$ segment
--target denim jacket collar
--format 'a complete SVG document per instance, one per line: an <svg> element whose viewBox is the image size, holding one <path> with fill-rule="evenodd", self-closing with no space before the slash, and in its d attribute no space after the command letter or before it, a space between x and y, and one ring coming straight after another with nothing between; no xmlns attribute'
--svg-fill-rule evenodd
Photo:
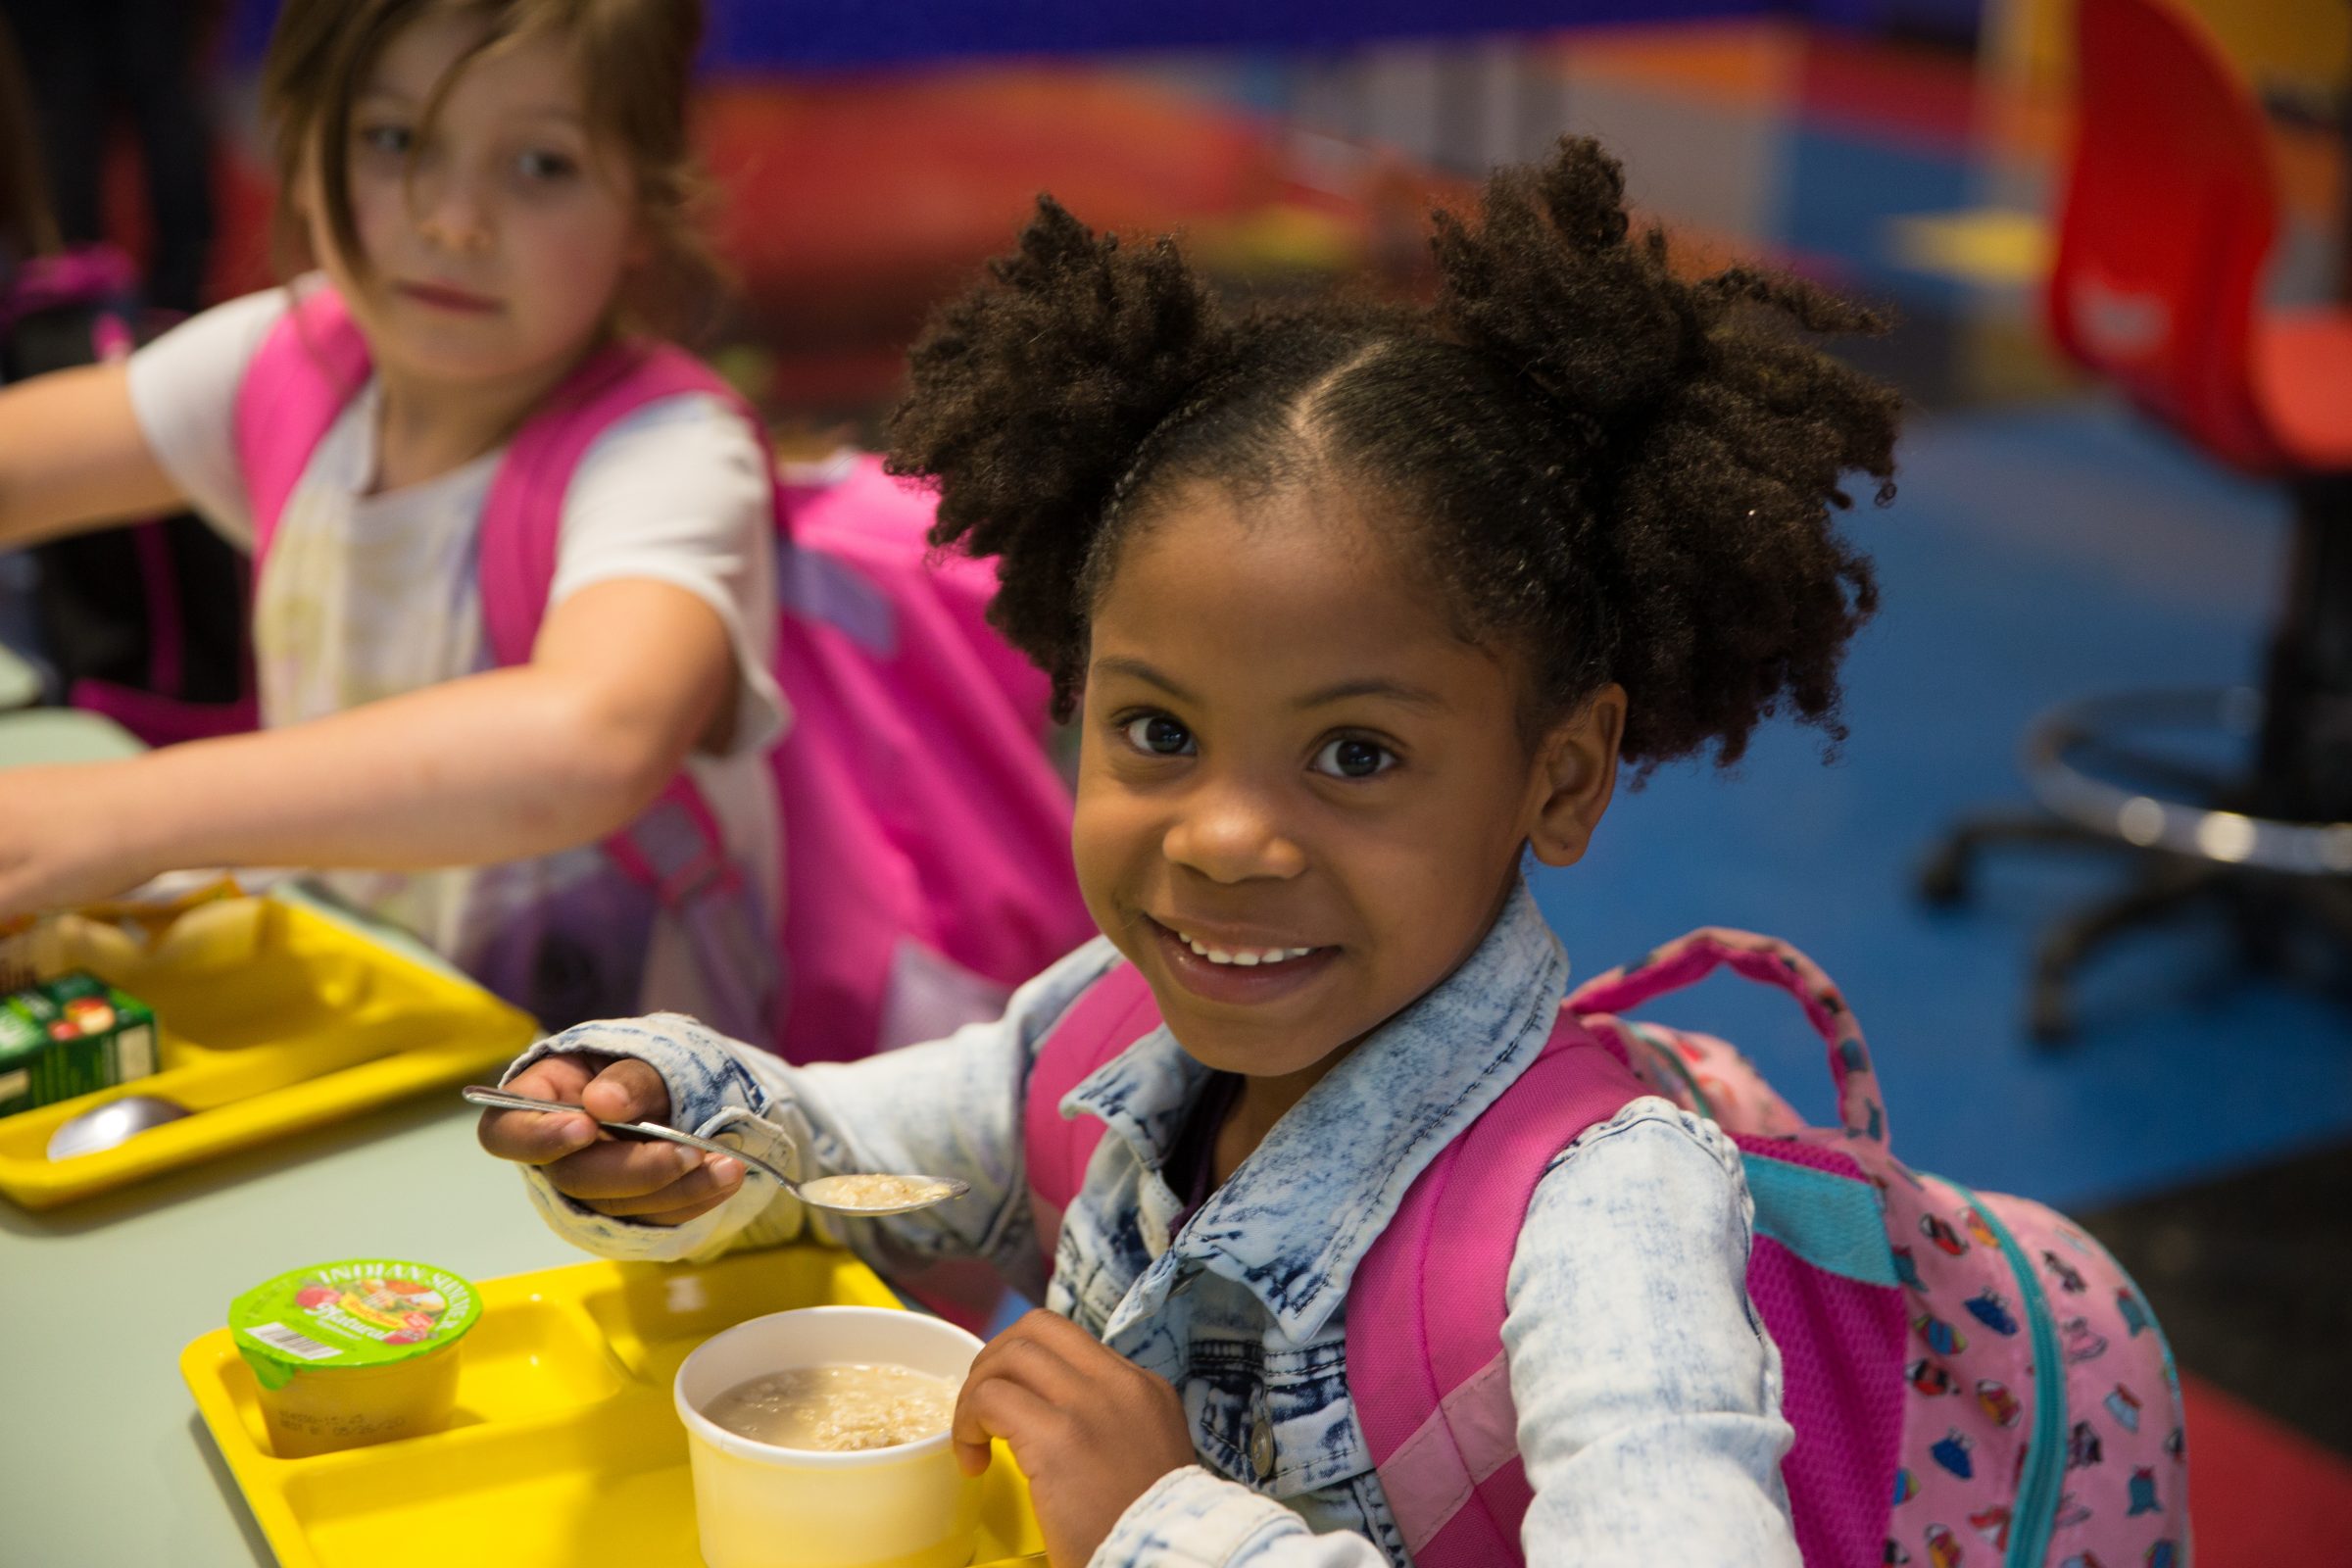
<svg viewBox="0 0 2352 1568"><path fill-rule="evenodd" d="M1293 1343L1302 1343L1321 1329L1347 1292L1354 1270L1423 1169L1532 1062L1550 1033L1567 985L1567 958L1522 881L1471 956L1444 981L1384 1024L1287 1113L1176 1238L1170 1250L1250 1291ZM1097 1114L1151 1171L1158 1171L1208 1070L1184 1053L1163 1025L1090 1076L1065 1098L1062 1108Z"/></svg>

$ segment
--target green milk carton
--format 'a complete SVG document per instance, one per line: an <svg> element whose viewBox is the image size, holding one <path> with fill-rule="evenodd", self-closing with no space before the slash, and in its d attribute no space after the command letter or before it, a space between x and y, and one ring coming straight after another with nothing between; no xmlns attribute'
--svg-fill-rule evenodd
<svg viewBox="0 0 2352 1568"><path fill-rule="evenodd" d="M151 1074L157 1069L156 1029L151 1009L83 970L16 991L0 999L0 1116L7 1116Z"/></svg>

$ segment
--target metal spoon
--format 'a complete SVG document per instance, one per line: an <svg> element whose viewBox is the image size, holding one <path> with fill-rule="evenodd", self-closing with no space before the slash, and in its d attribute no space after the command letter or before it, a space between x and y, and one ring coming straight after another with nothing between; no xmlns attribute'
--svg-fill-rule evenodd
<svg viewBox="0 0 2352 1568"><path fill-rule="evenodd" d="M179 1103L154 1095L131 1094L82 1111L59 1125L46 1145L46 1155L52 1162L107 1150L152 1128L192 1115L193 1111Z"/></svg>
<svg viewBox="0 0 2352 1568"><path fill-rule="evenodd" d="M656 1139L734 1158L772 1180L810 1207L869 1217L908 1212L964 1196L970 1189L967 1181L923 1175L832 1175L799 1184L769 1162L734 1148L656 1123L599 1121L597 1125L622 1136ZM581 1105L534 1099L488 1086L470 1085L460 1091L466 1102L486 1107L543 1112L585 1112Z"/></svg>

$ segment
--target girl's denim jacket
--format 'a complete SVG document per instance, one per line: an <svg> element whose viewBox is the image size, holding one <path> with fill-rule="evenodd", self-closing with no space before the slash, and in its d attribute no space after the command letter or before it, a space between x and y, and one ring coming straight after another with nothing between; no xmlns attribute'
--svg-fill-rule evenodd
<svg viewBox="0 0 2352 1568"><path fill-rule="evenodd" d="M973 1256L1180 1391L1199 1464L1170 1474L1127 1509L1093 1565L1366 1568L1408 1561L1355 1419L1346 1380L1345 1302L1351 1274L1420 1170L1533 1059L1566 989L1566 958L1523 886L1469 960L1381 1028L1314 1088L1174 1236L1181 1201L1159 1170L1207 1073L1160 1028L1088 1078L1064 1101L1110 1128L1063 1223L1050 1279L1039 1250L1023 1175L1022 1090L1035 1050L1073 998L1117 957L1099 938L1017 991L1002 1020L859 1062L795 1068L674 1015L582 1025L543 1043L509 1072L551 1051L642 1056L669 1083L675 1126L724 1133L805 1176L844 1170L920 1171L969 1180L970 1196L914 1216L815 1225L892 1277ZM1736 1149L1707 1121L1645 1097L1560 1151L1520 1221L1503 1332L1521 1453L1536 1494L1523 1531L1531 1565L1797 1564L1779 1465L1791 1436L1780 1413L1781 1362L1744 1290L1752 1212ZM592 1251L624 1259L697 1258L799 1236L802 1208L756 1176L722 1207L674 1229L608 1218L579 1207L529 1171L535 1200L558 1232ZM1510 1216L1462 1214L1456 1223L1509 1223Z"/></svg>

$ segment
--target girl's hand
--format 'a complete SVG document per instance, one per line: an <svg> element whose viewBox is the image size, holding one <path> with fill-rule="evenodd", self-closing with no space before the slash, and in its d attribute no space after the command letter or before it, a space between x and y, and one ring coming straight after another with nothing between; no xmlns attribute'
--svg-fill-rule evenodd
<svg viewBox="0 0 2352 1568"><path fill-rule="evenodd" d="M967 1475L979 1475L990 1463L990 1438L1004 1438L1032 1487L1032 1497L1054 1568L1082 1568L1130 1505L1163 1476L1197 1461L1179 1396L1167 1381L1134 1365L1062 1317L1041 1309L1031 1311L983 1348L967 1375L953 1419L952 1436L958 1463Z"/></svg>
<svg viewBox="0 0 2352 1568"><path fill-rule="evenodd" d="M638 1058L573 1054L544 1057L503 1087L518 1095L583 1105L586 1114L492 1109L482 1113L477 1136L484 1150L498 1157L541 1167L555 1189L597 1212L661 1225L682 1224L721 1204L740 1188L746 1169L740 1161L664 1142L605 1137L596 1121L649 1121L665 1125L671 1107L666 1084L652 1066Z"/></svg>
<svg viewBox="0 0 2352 1568"><path fill-rule="evenodd" d="M68 909L115 896L170 867L147 863L138 845L140 822L122 786L125 762L19 767L0 772L0 916Z"/></svg>

